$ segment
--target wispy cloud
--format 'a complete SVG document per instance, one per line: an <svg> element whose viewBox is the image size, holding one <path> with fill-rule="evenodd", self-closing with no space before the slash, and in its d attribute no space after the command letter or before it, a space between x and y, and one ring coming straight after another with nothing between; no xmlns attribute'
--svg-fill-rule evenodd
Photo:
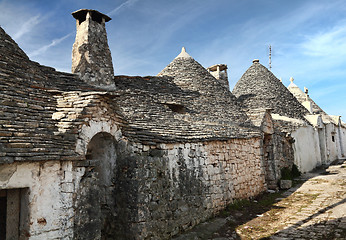
<svg viewBox="0 0 346 240"><path fill-rule="evenodd" d="M50 48L57 45L72 35L74 33L70 33L60 38L52 40L52 42L51 43L44 46L36 50L29 54L29 57L32 58L32 57L40 55L44 53Z"/></svg>
<svg viewBox="0 0 346 240"><path fill-rule="evenodd" d="M23 24L21 26L17 32L13 35L14 40L18 41L21 37L27 33L29 33L34 27L40 23L42 19L40 15L37 15L30 18L30 19Z"/></svg>
<svg viewBox="0 0 346 240"><path fill-rule="evenodd" d="M113 16L124 8L127 7L131 6L136 2L139 0L128 0L126 1L114 9L108 13L106 14L109 16Z"/></svg>
<svg viewBox="0 0 346 240"><path fill-rule="evenodd" d="M304 54L311 56L316 56L331 57L342 54L346 54L346 27L344 23L342 23L329 30L310 36L306 36L306 41L301 44L301 46L304 50Z"/></svg>

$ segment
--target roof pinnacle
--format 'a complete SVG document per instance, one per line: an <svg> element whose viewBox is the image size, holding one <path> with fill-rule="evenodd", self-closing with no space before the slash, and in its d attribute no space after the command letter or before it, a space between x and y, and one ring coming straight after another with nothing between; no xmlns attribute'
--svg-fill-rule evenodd
<svg viewBox="0 0 346 240"><path fill-rule="evenodd" d="M185 47L182 47L181 53L175 58L186 58L184 59L192 58L186 51Z"/></svg>
<svg viewBox="0 0 346 240"><path fill-rule="evenodd" d="M292 84L294 80L293 77L290 77L290 81Z"/></svg>

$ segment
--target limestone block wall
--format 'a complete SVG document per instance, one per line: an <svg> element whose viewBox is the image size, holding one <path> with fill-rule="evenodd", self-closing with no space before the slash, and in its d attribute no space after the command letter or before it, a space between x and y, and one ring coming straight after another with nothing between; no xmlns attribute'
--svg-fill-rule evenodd
<svg viewBox="0 0 346 240"><path fill-rule="evenodd" d="M5 189L21 189L20 194L20 205L19 209L20 213L20 221L19 226L12 226L15 228L19 228L21 239L41 240L42 239L73 239L73 219L74 215L73 204L74 184L78 178L78 173L72 172L72 162L64 161L48 161L50 162L32 163L28 162L22 163L19 162L10 164L1 165L0 172L0 190Z"/></svg>
<svg viewBox="0 0 346 240"><path fill-rule="evenodd" d="M88 229L96 229L100 227L101 231L94 231L100 235L94 235L95 239L116 236L120 239L166 239L203 221L217 213L236 198L249 198L257 195L266 189L262 160L261 139L257 138L191 143L186 143L151 145L130 142L123 138L116 141L115 150L109 151L114 155L105 157L104 159L116 159L113 165L112 173L98 166L103 160L97 157L86 160L84 182L76 193L81 195L75 198L76 218L79 222L75 224L75 232L83 233L88 235ZM83 222L83 215L92 209L101 209L101 215L93 214L101 220L86 218L88 222ZM113 177L105 184L97 180L98 175ZM97 195L97 184L104 186L100 197L91 197ZM83 203L82 199L88 199L87 206ZM93 223L93 226L86 227L87 223ZM83 184L88 180L92 184ZM102 201L102 207L98 206ZM92 169L99 171L95 173Z"/></svg>
<svg viewBox="0 0 346 240"><path fill-rule="evenodd" d="M276 132L271 135L265 135L264 144L264 162L266 178L267 187L271 189L278 189L278 183L281 178L281 169L287 167L291 169L294 163L294 153L292 145L292 138L284 133Z"/></svg>
<svg viewBox="0 0 346 240"><path fill-rule="evenodd" d="M152 164L157 164L159 171L150 176L145 180L142 196L146 196L151 194L151 198L145 200L148 202L138 209L146 218L145 223L142 223L142 238L168 238L180 231L185 230L212 216L221 210L235 198L247 198L255 196L265 190L264 175L262 164L262 155L260 147L261 139L235 139L223 142L219 141L202 143L191 143L161 146L162 150L154 149L143 146L143 151L148 150L149 154L162 152L166 163L162 162L162 159L156 157L150 158ZM154 188L158 192L151 192ZM137 146L140 151L142 146ZM148 170L153 168L148 165Z"/></svg>
<svg viewBox="0 0 346 240"><path fill-rule="evenodd" d="M302 172L308 172L312 170L316 167L322 164L321 157L319 140L318 131L311 126L303 126L293 131L291 135L295 140L293 145L294 151L294 161L298 168Z"/></svg>

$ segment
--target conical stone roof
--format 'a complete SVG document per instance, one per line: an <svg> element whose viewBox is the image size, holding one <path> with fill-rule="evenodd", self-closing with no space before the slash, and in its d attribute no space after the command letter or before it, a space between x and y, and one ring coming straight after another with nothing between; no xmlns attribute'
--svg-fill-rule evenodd
<svg viewBox="0 0 346 240"><path fill-rule="evenodd" d="M318 114L327 115L310 97L306 94L293 82L294 80L292 77L290 80L291 82L287 88L297 99L300 103L302 103L306 101L310 101L311 103L312 109L312 113L314 114Z"/></svg>
<svg viewBox="0 0 346 240"><path fill-rule="evenodd" d="M197 91L203 94L211 93L217 91L219 92L222 87L219 83L206 69L187 53L183 46L181 53L168 65L157 75L160 76L169 76L174 78L174 82L180 87L185 90ZM221 91L224 92L224 90Z"/></svg>
<svg viewBox="0 0 346 240"><path fill-rule="evenodd" d="M209 117L220 120L221 119L233 122L234 123L249 123L250 121L233 94L226 88L222 85L200 64L186 52L185 48L183 48L181 53L166 67L157 76L167 76L172 77L173 82L183 90L194 91L199 93L200 97L193 99L195 100L191 103L195 109L205 113Z"/></svg>
<svg viewBox="0 0 346 240"><path fill-rule="evenodd" d="M260 64L258 60L254 60L252 65L242 76L235 86L232 92L244 106L244 107L249 109L266 108L272 109L272 113L287 117L305 120L304 116L309 114L308 110L302 105L272 72L262 65Z"/></svg>

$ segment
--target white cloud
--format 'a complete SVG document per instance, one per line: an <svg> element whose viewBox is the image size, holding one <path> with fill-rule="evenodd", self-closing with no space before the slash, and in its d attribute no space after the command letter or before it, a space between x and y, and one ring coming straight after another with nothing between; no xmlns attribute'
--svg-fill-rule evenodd
<svg viewBox="0 0 346 240"><path fill-rule="evenodd" d="M51 43L44 46L34 51L29 54L28 54L30 58L40 55L44 53L50 48L57 45L72 35L74 33L70 33L60 38L52 40L52 42Z"/></svg>
<svg viewBox="0 0 346 240"><path fill-rule="evenodd" d="M329 30L312 35L306 37L306 41L305 41L300 45L303 49L305 54L309 56L314 56L333 57L337 55L344 54L346 53L346 27L344 23L342 23Z"/></svg>
<svg viewBox="0 0 346 240"><path fill-rule="evenodd" d="M126 7L131 6L136 2L139 0L128 0L126 1L114 9L108 13L106 14L109 16L113 16L121 10Z"/></svg>
<svg viewBox="0 0 346 240"><path fill-rule="evenodd" d="M15 33L13 37L15 41L18 41L21 37L27 33L28 33L41 22L42 19L40 15L36 15L36 16L31 17L28 21L24 22L16 33Z"/></svg>

